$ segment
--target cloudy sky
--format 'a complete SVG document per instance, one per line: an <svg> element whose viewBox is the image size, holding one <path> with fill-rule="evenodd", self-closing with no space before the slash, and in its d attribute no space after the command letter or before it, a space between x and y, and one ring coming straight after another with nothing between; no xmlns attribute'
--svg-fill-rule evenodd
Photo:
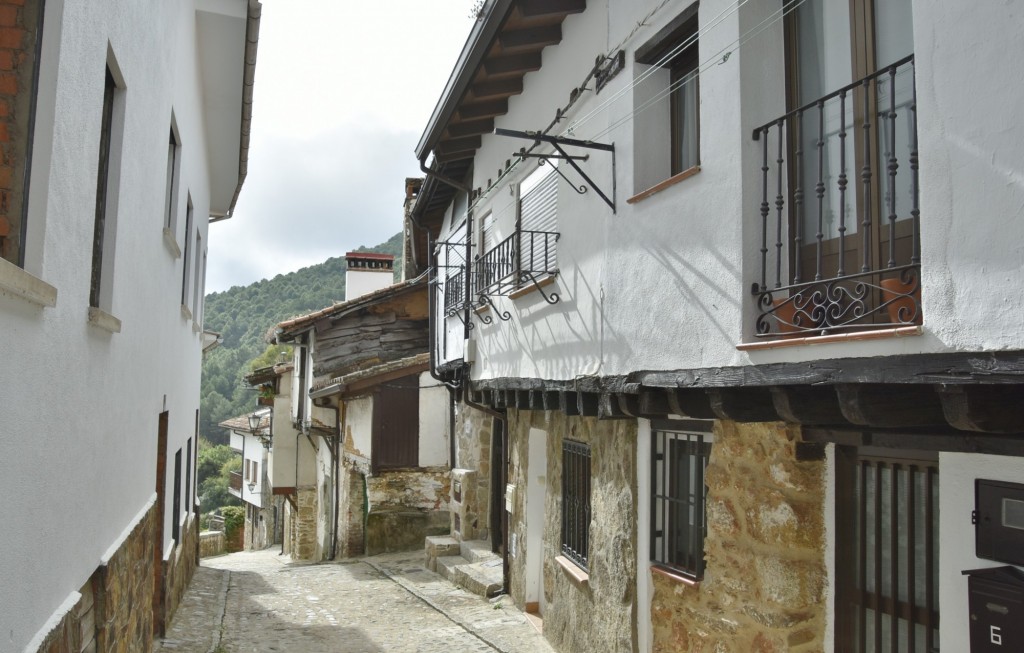
<svg viewBox="0 0 1024 653"><path fill-rule="evenodd" d="M413 151L472 26L470 0L263 0L248 175L232 219L211 226L207 292L216 292L308 266L363 245L376 245L400 231L405 177L420 175Z"/></svg>

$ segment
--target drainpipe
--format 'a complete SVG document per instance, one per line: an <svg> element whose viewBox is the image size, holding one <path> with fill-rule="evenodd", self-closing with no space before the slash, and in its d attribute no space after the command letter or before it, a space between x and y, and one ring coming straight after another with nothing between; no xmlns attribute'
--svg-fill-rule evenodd
<svg viewBox="0 0 1024 653"><path fill-rule="evenodd" d="M343 403L339 398L339 405L335 407L336 415L335 421L336 423L332 453L334 460L334 506L332 542L330 560L335 560L337 552L337 543L339 519L339 499L340 477L340 438L344 416Z"/></svg>

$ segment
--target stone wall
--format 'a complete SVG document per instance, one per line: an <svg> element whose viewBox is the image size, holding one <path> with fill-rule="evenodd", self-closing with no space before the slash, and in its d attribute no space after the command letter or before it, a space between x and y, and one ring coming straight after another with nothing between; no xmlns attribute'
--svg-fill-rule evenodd
<svg viewBox="0 0 1024 653"><path fill-rule="evenodd" d="M154 504L107 563L99 567L83 591L92 591L92 598L84 595L47 636L38 650L43 653L80 653L82 642L83 621L95 623L96 651L103 653L149 653L152 649L153 637L154 546L157 512Z"/></svg>
<svg viewBox="0 0 1024 653"><path fill-rule="evenodd" d="M197 554L197 541L199 537L198 522L196 513L191 513L188 517L185 524L181 529L181 540L175 548L169 559L165 564L164 579L164 598L163 602L164 616L163 623L169 625L191 581L198 563Z"/></svg>
<svg viewBox="0 0 1024 653"><path fill-rule="evenodd" d="M297 513L293 506L288 504L290 540L289 551L293 559L302 560L313 560L316 552L316 541L317 527L316 512L317 495L315 488L299 488L296 493Z"/></svg>
<svg viewBox="0 0 1024 653"><path fill-rule="evenodd" d="M822 651L826 614L826 567L824 559L823 499L825 494L823 462L797 462L794 453L800 430L781 424L739 424L717 421L706 477L708 528L705 544L706 578L696 587L654 573L652 619L654 626L654 653L685 651L714 651L718 653L806 653Z"/></svg>
<svg viewBox="0 0 1024 653"><path fill-rule="evenodd" d="M204 558L219 555L224 553L224 534L220 531L204 531L200 533L200 558Z"/></svg>
<svg viewBox="0 0 1024 653"><path fill-rule="evenodd" d="M636 647L635 611L636 537L636 422L632 420L599 421L594 418L569 417L559 412L533 412L509 410L511 481L516 487L513 509L509 519L510 536L514 535L518 544L516 554L510 561L511 593L516 605L525 609L526 542L527 538L526 510L527 478L540 475L529 470L528 451L529 431L531 427L546 431L547 458L543 548L544 635L559 652L596 651L611 653L634 651ZM561 480L562 442L565 437L591 445L591 520L589 530L589 578L586 583L575 582L554 558L561 555Z"/></svg>
<svg viewBox="0 0 1024 653"><path fill-rule="evenodd" d="M366 488L365 476L361 469L346 458L343 464L342 475L343 480L339 499L341 513L339 519L338 540L339 554L342 558L363 555L364 551Z"/></svg>
<svg viewBox="0 0 1024 653"><path fill-rule="evenodd" d="M388 471L366 478L369 511L366 518L365 555L372 555L387 552L419 550L423 548L425 537L433 535L443 535L449 532L450 517L449 513L450 475L446 467L417 470Z"/></svg>
<svg viewBox="0 0 1024 653"><path fill-rule="evenodd" d="M455 435L457 439L457 461L452 468L471 470L475 471L475 487L463 487L464 499L462 509L463 514L457 529L454 512L451 517L450 533L460 533L463 539L487 539L489 535L490 517L491 445L493 417L459 402L456 406L456 416Z"/></svg>

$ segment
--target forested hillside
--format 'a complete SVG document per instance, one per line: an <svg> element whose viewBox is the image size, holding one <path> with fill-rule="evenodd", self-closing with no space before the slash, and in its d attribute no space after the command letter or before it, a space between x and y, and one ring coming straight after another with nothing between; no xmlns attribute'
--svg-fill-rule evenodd
<svg viewBox="0 0 1024 653"><path fill-rule="evenodd" d="M253 410L256 404L256 393L244 385L242 377L250 371L249 363L264 353L267 347L264 338L270 328L282 320L326 307L344 298L345 258L341 256L331 258L320 264L257 282L245 287L236 286L224 292L208 294L206 298L204 328L223 335L223 344L206 356L203 364L200 433L214 443L227 443L227 434L216 425L226 419ZM363 247L356 250L392 254L396 257L395 272L401 269L402 237L400 232L386 242L375 247Z"/></svg>

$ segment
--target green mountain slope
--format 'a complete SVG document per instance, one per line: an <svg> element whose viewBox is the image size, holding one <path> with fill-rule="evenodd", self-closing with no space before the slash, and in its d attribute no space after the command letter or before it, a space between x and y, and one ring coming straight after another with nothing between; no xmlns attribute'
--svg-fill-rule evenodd
<svg viewBox="0 0 1024 653"><path fill-rule="evenodd" d="M215 444L227 443L227 434L216 425L226 419L253 410L256 404L256 393L244 385L242 378L249 370L249 362L263 354L267 346L264 339L269 329L282 320L326 307L344 298L346 260L343 256L331 258L320 264L259 281L244 287L236 286L226 291L206 295L204 328L223 334L223 344L206 356L203 363L200 411L200 433ZM395 272L401 269L402 237L401 232L376 247L362 247L357 250L391 254L396 257Z"/></svg>

